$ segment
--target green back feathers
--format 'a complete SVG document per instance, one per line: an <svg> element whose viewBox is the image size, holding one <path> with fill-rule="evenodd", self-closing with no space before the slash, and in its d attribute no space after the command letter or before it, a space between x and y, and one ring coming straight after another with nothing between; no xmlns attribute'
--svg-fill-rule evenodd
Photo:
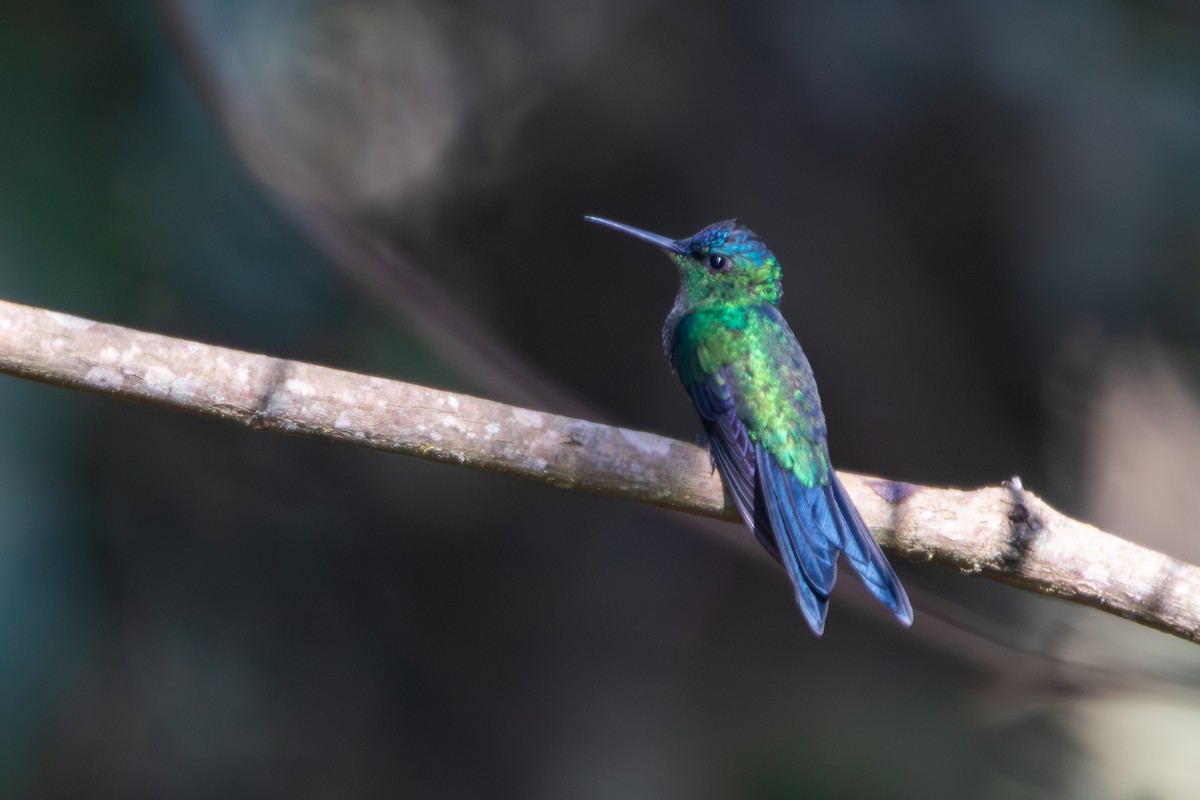
<svg viewBox="0 0 1200 800"><path fill-rule="evenodd" d="M830 468L826 447L826 426L811 368L789 327L774 305L759 303L730 306L712 306L684 315L675 326L669 355L681 381L687 386L709 383L713 393L727 394L752 441L763 445L807 487L827 481Z"/></svg>

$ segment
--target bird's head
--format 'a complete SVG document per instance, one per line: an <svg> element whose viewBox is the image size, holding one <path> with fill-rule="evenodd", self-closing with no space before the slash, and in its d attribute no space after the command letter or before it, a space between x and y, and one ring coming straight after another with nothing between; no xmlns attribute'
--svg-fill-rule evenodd
<svg viewBox="0 0 1200 800"><path fill-rule="evenodd" d="M670 256L679 269L681 280L681 299L689 309L763 302L777 304L782 294L780 267L775 257L755 233L731 220L714 223L687 238L675 240L603 218L588 216L588 220L623 232L658 246Z"/></svg>

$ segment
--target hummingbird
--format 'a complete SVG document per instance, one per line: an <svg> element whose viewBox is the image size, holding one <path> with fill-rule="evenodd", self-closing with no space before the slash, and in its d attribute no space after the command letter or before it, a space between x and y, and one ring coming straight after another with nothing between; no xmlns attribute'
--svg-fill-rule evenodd
<svg viewBox="0 0 1200 800"><path fill-rule="evenodd" d="M799 343L778 308L782 293L780 264L758 235L732 220L713 223L688 238L673 239L601 217L587 216L586 220L612 228L659 247L676 263L681 287L663 328L663 346L674 370L700 416L714 466L719 471L743 520L766 550L786 569L807 624L818 637L824 630L830 593L835 585L839 554L844 554L869 591L905 625L912 624L912 607L898 578L830 464L826 424L812 369Z"/></svg>

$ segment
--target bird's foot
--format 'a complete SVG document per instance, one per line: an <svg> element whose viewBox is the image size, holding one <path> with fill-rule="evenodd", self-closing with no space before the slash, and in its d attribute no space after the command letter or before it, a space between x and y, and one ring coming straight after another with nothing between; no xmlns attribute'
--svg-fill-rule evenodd
<svg viewBox="0 0 1200 800"><path fill-rule="evenodd" d="M716 472L717 465L713 451L708 437L700 433L696 433L693 438L696 445L706 450L709 456L712 472Z"/></svg>

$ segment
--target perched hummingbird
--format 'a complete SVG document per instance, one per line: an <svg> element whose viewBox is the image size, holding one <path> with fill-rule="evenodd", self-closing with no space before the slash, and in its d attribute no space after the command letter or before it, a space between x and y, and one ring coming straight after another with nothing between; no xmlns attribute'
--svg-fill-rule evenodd
<svg viewBox="0 0 1200 800"><path fill-rule="evenodd" d="M808 626L819 636L823 631L830 593L835 583L839 552L844 554L870 592L908 626L912 620L911 605L896 575L830 465L826 425L812 370L804 353L777 306L781 297L781 270L777 260L757 235L734 221L717 222L684 239L675 240L603 218L589 216L585 219L618 230L663 248L680 270L681 287L663 330L664 347L674 369L701 417L714 463L731 492L741 516L763 546L786 568Z"/></svg>

